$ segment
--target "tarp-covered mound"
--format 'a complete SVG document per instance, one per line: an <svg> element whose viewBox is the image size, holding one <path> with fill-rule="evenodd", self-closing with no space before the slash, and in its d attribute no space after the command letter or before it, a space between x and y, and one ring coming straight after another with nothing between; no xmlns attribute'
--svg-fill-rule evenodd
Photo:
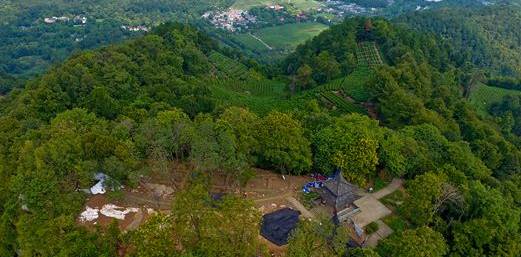
<svg viewBox="0 0 521 257"><path fill-rule="evenodd" d="M300 212L289 208L285 208L265 215L264 214L261 229L261 235L267 239L275 244L280 246L288 243L288 239L291 232L297 225L299 218Z"/></svg>

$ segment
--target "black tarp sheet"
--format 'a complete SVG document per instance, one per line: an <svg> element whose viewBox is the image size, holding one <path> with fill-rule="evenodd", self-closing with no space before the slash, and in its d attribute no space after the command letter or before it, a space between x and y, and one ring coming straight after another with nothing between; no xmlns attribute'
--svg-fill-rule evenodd
<svg viewBox="0 0 521 257"><path fill-rule="evenodd" d="M287 244L289 236L293 229L295 229L298 223L299 219L300 212L289 208L285 208L265 215L263 217L261 228L261 235L270 241L279 246Z"/></svg>

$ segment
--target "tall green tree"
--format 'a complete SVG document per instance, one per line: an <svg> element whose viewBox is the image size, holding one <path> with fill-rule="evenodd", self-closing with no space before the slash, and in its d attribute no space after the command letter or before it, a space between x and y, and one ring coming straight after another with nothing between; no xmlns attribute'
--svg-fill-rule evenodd
<svg viewBox="0 0 521 257"><path fill-rule="evenodd" d="M249 157L247 153L240 152L239 144L236 136L231 128L225 124L215 122L211 116L205 115L198 115L195 120L195 124L196 132L192 141L191 158L199 169L205 171L223 171L231 175L236 178L245 170L249 168Z"/></svg>
<svg viewBox="0 0 521 257"><path fill-rule="evenodd" d="M288 248L286 256L291 257L313 257L326 256L330 257L337 256L344 256L347 249L347 243L349 239L349 235L345 226L337 226L326 218L322 218L317 221L311 221L305 220L301 221L290 237L288 244Z"/></svg>
<svg viewBox="0 0 521 257"><path fill-rule="evenodd" d="M367 117L356 114L339 117L333 124L323 129L314 137L315 165L321 172L330 173L336 169L340 169L348 180L363 186L368 178L375 175L376 167L378 163L378 157L377 153L381 133L377 122Z"/></svg>
<svg viewBox="0 0 521 257"><path fill-rule="evenodd" d="M227 196L220 200L213 200L205 187L199 184L196 184L191 187L177 194L173 204L172 215L173 235L176 245L179 245L182 253L191 253L195 255L210 256L254 256L262 250L258 240L258 235L260 227L260 215L249 201L232 196Z"/></svg>
<svg viewBox="0 0 521 257"><path fill-rule="evenodd" d="M323 83L329 81L334 78L340 75L340 65L337 61L334 56L327 51L323 51L314 58L313 69L315 72L313 77L316 82Z"/></svg>
<svg viewBox="0 0 521 257"><path fill-rule="evenodd" d="M125 242L129 247L129 256L142 257L148 257L175 256L179 255L175 245L172 219L168 215L158 214L153 216L141 226L137 230L129 232L125 237Z"/></svg>
<svg viewBox="0 0 521 257"><path fill-rule="evenodd" d="M299 121L296 120L287 114L278 112L272 112L262 119L258 129L259 133L259 139L260 147L259 154L260 160L264 165L273 167L282 172L289 172L298 174L310 168L312 163L311 156L310 142L304 136L304 131Z"/></svg>
<svg viewBox="0 0 521 257"><path fill-rule="evenodd" d="M377 252L383 257L442 257L449 251L443 235L435 231L428 227L421 227L413 230L406 230L398 234L395 234L388 238L380 242L377 248Z"/></svg>
<svg viewBox="0 0 521 257"><path fill-rule="evenodd" d="M304 90L313 87L314 83L315 83L312 77L313 70L312 69L309 65L305 64L302 66L298 68L296 75L296 84L299 90Z"/></svg>
<svg viewBox="0 0 521 257"><path fill-rule="evenodd" d="M461 192L447 181L447 176L442 173L437 173L429 172L418 176L413 180L408 182L406 187L409 194L407 201L403 204L403 213L417 226L427 225L433 221L436 215L446 208L449 204L458 209L462 213L464 206L464 200Z"/></svg>
<svg viewBox="0 0 521 257"><path fill-rule="evenodd" d="M253 154L258 151L259 147L258 133L259 119L257 115L244 108L235 107L231 107L224 110L217 121L220 127L231 129L237 140L237 152L244 155L251 161L253 161Z"/></svg>

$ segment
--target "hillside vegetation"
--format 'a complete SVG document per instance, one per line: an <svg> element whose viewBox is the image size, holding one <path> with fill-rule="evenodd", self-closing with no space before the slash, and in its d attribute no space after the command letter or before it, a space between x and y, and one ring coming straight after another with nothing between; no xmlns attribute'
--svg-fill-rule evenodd
<svg viewBox="0 0 521 257"><path fill-rule="evenodd" d="M417 32L380 18L352 18L332 27L301 46L277 67L269 69L244 61L202 33L186 25L166 24L156 28L146 36L95 50L78 53L0 100L0 256L116 256L122 252L127 256L267 256L259 237L260 214L251 201L232 193L217 202L211 199L209 182L216 174L223 174L238 187L254 174L251 167L259 167L283 174L307 174L316 172L331 175L338 170L352 183L364 188L379 177L406 179L405 194L395 209L403 230L380 242L376 249L346 249L349 237L330 223L304 222L292 236L287 249L287 256L339 256L424 257L516 256L521 250L521 146L518 123L503 123L481 117L463 95L466 70L435 35ZM169 213L154 216L136 230L123 233L114 225L89 229L76 223L86 198L80 189L93 185L95 173L104 172L109 176L113 190L138 187L140 179L153 172L169 174L168 165L173 162L189 163L191 168L186 188L178 190ZM518 116L519 99L512 99L493 109L500 117Z"/></svg>
<svg viewBox="0 0 521 257"><path fill-rule="evenodd" d="M0 48L0 72L4 72L18 76L31 76L40 74L54 64L61 62L77 50L88 49L119 42L132 37L142 35L145 31L131 31L120 28L123 26L143 26L149 28L168 21L182 21L191 20L210 9L227 7L232 4L234 0L219 0L215 1L197 0L186 1L182 0L151 0L147 1L135 0L78 1L55 0L51 1L35 0L5 0L0 3L0 37L2 41ZM59 21L48 25L44 20L53 16L69 18L66 22ZM74 20L75 17L87 17L86 24Z"/></svg>
<svg viewBox="0 0 521 257"><path fill-rule="evenodd" d="M511 76L521 76L521 36L517 28L521 22L521 8L517 6L498 6L485 8L470 8L466 9L458 8L444 9L417 13L398 18L398 22L406 22L414 29L418 31L430 31L443 38L454 61L461 65L469 63L483 69L492 76L504 75Z"/></svg>
<svg viewBox="0 0 521 257"><path fill-rule="evenodd" d="M521 96L521 91L515 90L511 90L495 87L493 87L482 84L477 87L471 94L470 101L476 108L481 114L486 114L493 104L499 103L507 96Z"/></svg>

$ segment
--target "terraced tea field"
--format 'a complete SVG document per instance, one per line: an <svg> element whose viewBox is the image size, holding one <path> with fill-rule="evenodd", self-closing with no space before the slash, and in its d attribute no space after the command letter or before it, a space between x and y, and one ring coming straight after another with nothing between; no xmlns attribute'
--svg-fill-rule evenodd
<svg viewBox="0 0 521 257"><path fill-rule="evenodd" d="M318 88L331 91L336 90L341 90L355 100L359 102L363 102L368 100L369 96L367 91L366 86L367 81L371 79L374 73L370 68L366 67L359 67L353 72L349 75L345 77L334 80Z"/></svg>
<svg viewBox="0 0 521 257"><path fill-rule="evenodd" d="M209 60L213 63L220 73L232 78L247 79L249 75L248 68L244 65L232 59L217 52L214 52L209 55Z"/></svg>
<svg viewBox="0 0 521 257"><path fill-rule="evenodd" d="M348 76L334 80L328 83L292 96L287 89L288 85L284 82L262 78L253 78L245 65L226 56L218 52L214 52L209 55L209 59L214 65L218 71L218 78L212 80L208 82L213 96L217 100L216 104L222 107L231 106L239 106L246 107L258 114L265 114L273 110L285 111L302 110L310 100L317 100L329 108L335 113L339 114L356 112L366 114L367 110L360 104L369 100L369 95L366 89L366 84L372 77L374 73L372 69L366 66L362 66L358 68ZM229 79L234 77L240 79Z"/></svg>
<svg viewBox="0 0 521 257"><path fill-rule="evenodd" d="M356 52L357 57L358 61L358 65L363 66L370 66L370 67L383 64L383 61L381 57L378 49L375 42L360 42L358 45Z"/></svg>
<svg viewBox="0 0 521 257"><path fill-rule="evenodd" d="M284 83L272 80L264 79L259 80L254 80L238 81L226 80L220 81L217 85L228 89L238 93L255 96L268 96L279 95L283 94L285 86Z"/></svg>
<svg viewBox="0 0 521 257"><path fill-rule="evenodd" d="M368 112L360 106L354 103L349 101L343 97L332 91L325 91L327 92L322 92L321 95L324 99L332 104L341 111L343 112L352 113L361 113L363 114Z"/></svg>

